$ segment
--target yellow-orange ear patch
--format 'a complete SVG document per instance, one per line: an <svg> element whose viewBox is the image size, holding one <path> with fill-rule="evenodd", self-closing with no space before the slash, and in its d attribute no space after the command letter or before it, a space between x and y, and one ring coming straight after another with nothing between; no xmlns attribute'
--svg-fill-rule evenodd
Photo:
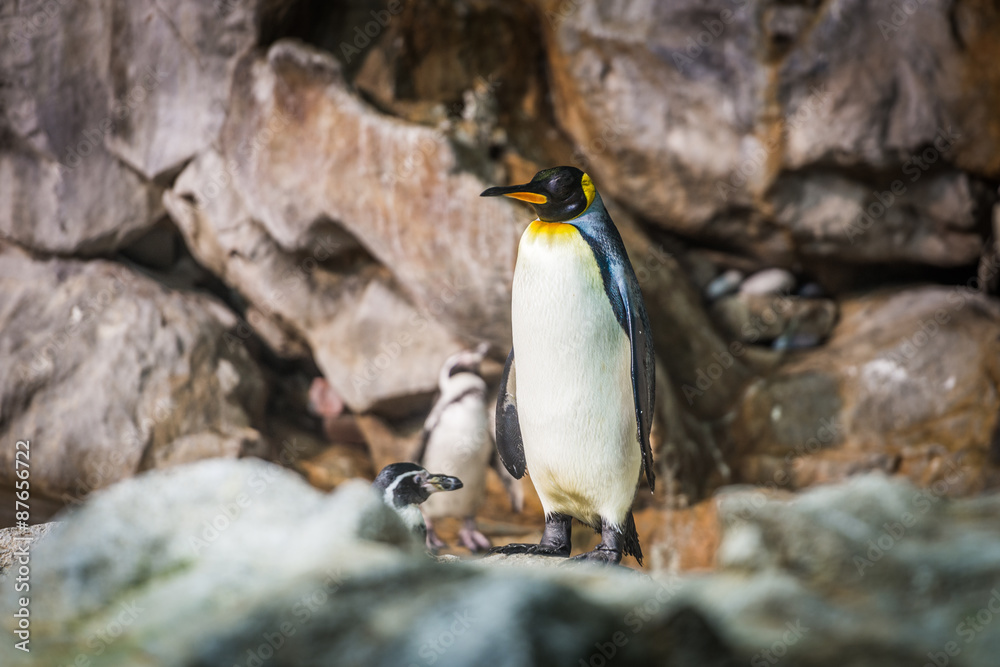
<svg viewBox="0 0 1000 667"><path fill-rule="evenodd" d="M596 189L591 179L588 174L584 173L581 179L581 186L585 195L588 209L595 197Z"/></svg>
<svg viewBox="0 0 1000 667"><path fill-rule="evenodd" d="M547 201L547 197L539 194L527 192L515 192L511 193L505 193L504 196L513 198L535 204L545 204Z"/></svg>

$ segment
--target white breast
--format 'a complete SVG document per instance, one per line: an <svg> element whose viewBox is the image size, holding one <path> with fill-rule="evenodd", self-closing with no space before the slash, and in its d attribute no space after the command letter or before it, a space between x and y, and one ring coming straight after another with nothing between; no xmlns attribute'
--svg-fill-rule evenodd
<svg viewBox="0 0 1000 667"><path fill-rule="evenodd" d="M458 477L463 483L463 489L432 494L422 505L424 513L432 519L449 516L464 517L473 516L485 499L486 473L493 446L488 429L486 406L482 395L467 395L466 397L450 405L445 409L431 435L421 464L434 474L445 474Z"/></svg>
<svg viewBox="0 0 1000 667"><path fill-rule="evenodd" d="M600 516L620 525L631 506L642 457L637 437L631 379L630 347L628 337L617 321L604 290L599 268L587 242L570 225L548 226L536 221L521 238L513 286L512 322L516 370L516 400L528 471L546 511L565 513L598 527Z"/></svg>

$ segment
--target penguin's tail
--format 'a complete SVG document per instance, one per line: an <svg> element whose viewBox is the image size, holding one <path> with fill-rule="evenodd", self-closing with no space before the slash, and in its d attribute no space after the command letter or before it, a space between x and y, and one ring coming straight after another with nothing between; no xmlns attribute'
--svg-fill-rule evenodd
<svg viewBox="0 0 1000 667"><path fill-rule="evenodd" d="M623 555L633 555L640 566L643 564L643 556L632 512L630 510L627 515L624 523L621 527L621 532L623 540L623 544L622 551Z"/></svg>

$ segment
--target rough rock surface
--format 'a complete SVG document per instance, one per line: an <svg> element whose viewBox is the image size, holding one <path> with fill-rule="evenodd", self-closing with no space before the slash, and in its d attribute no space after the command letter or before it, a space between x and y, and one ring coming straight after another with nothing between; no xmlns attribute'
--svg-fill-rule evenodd
<svg viewBox="0 0 1000 667"><path fill-rule="evenodd" d="M537 0L545 20L556 119L577 145L576 161L593 170L603 188L649 220L684 235L724 243L781 266L813 270L808 258L835 258L849 264L902 261L948 266L973 264L982 248L980 227L995 195L983 189L981 179L997 177L1000 127L991 111L997 95L996 47L985 37L1000 20L1000 12L988 3L927 0L912 12L862 0L811 3L651 2L647 0L610 5L594 1Z"/></svg>
<svg viewBox="0 0 1000 667"><path fill-rule="evenodd" d="M927 287L885 291L843 301L840 320L826 346L791 356L778 371L750 387L732 425L736 479L793 489L835 479L868 468L901 473L922 484L932 484L956 464L968 472L952 493L969 493L996 486L996 468L989 464L989 447L1000 407L997 330L1000 312L993 301L965 288Z"/></svg>
<svg viewBox="0 0 1000 667"><path fill-rule="evenodd" d="M284 249L248 211L241 196L232 188L229 168L220 155L210 150L188 166L163 200L198 260L234 287L267 319L251 314L238 332L246 336L274 321L308 344L322 372L353 411L365 411L384 402L433 392L441 362L462 346L433 318L419 312L403 294L388 268L383 267L332 222L315 226L295 251Z"/></svg>
<svg viewBox="0 0 1000 667"><path fill-rule="evenodd" d="M0 414L0 436L7 442L30 438L31 494L74 498L145 469L208 457L263 453L263 439L254 426L263 409L267 389L257 367L243 346L227 343L227 332L237 324L233 315L212 298L191 293L173 292L122 265L104 261L37 260L11 245L0 246ZM0 449L0 484L13 485L13 446Z"/></svg>
<svg viewBox="0 0 1000 667"><path fill-rule="evenodd" d="M531 219L521 207L505 201L479 199L480 192L490 185L468 171L448 137L429 128L405 123L376 111L349 90L337 61L327 54L289 40L273 44L265 58L245 60L237 72L234 98L222 135L222 155L232 166L231 178L249 210L281 247L292 250L308 246L313 228L322 221L335 221L391 272L423 312L430 314L461 336L486 340L505 348L509 345L510 284L518 235Z"/></svg>
<svg viewBox="0 0 1000 667"><path fill-rule="evenodd" d="M149 473L109 488L69 514L32 555L33 615L32 658L69 663L78 655L100 660L102 665L218 665L255 658L276 665L378 665L423 664L574 665L600 651L597 640L610 640L622 659L680 666L700 657L700 664L732 665L732 654L710 623L698 611L668 607L669 592L626 570L563 568L557 574L523 567L475 567L431 561L390 509L363 483L348 483L327 497L284 468L246 458L240 461L211 461ZM8 642L0 650L5 665L23 664ZM0 603L7 626L15 605L7 588ZM630 623L636 604L655 604Z"/></svg>
<svg viewBox="0 0 1000 667"><path fill-rule="evenodd" d="M253 459L207 461L144 474L100 492L72 511L32 550L32 653L28 657L5 642L0 648L3 664L67 664L82 656L105 665L213 665L256 660L276 665L380 665L423 664L576 665L613 657L626 664L705 665L716 667L783 662L810 667L841 665L904 667L958 654L966 667L991 666L1000 647L1000 631L992 621L1000 608L1000 540L994 527L998 499L946 500L948 477L924 490L875 474L807 492L789 502L759 491L729 491L715 500L722 531L717 572L692 578L654 571L654 578L625 569L585 566L547 557L487 557L478 564L432 560L366 482L347 483L331 495L322 494L285 469ZM0 621L10 630L17 601L6 587L0 600Z"/></svg>
<svg viewBox="0 0 1000 667"><path fill-rule="evenodd" d="M15 553L34 548L38 541L42 539L52 528L56 524L48 523L30 525L26 528L13 527L0 529L0 577L8 576L10 572L16 572L18 565L15 561Z"/></svg>
<svg viewBox="0 0 1000 667"><path fill-rule="evenodd" d="M997 496L949 502L944 496L961 481L950 475L924 489L876 474L859 477L844 484L812 489L792 501L771 499L761 491L720 496L718 501L723 537L718 554L719 575L696 579L689 593L717 612L727 641L758 664L833 665L907 666L929 664L959 664L972 667L993 665L1000 647L1000 628L995 621L1000 609L1000 541L993 518L1000 507Z"/></svg>
<svg viewBox="0 0 1000 667"><path fill-rule="evenodd" d="M88 0L80 2L11 3L12 12L0 12L0 30L8 47L0 51L0 71L5 84L0 87L0 145L0 232L24 245L47 252L93 254L116 249L161 217L160 194L163 182L215 138L223 122L233 68L239 56L255 44L258 3L132 2L125 0Z"/></svg>

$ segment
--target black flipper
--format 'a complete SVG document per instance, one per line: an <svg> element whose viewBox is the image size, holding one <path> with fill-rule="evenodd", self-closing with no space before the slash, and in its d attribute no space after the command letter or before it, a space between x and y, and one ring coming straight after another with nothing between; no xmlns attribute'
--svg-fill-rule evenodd
<svg viewBox="0 0 1000 667"><path fill-rule="evenodd" d="M655 400L655 368L653 346L648 316L636 276L630 262L621 237L609 215L605 211L601 216L580 225L579 230L592 249L601 272L606 294L618 321L629 338L631 350L631 375L637 426L637 434L642 453L643 468L650 490L654 489L655 475L649 438Z"/></svg>
<svg viewBox="0 0 1000 667"><path fill-rule="evenodd" d="M522 478L526 468L523 444L516 406L516 375L514 359L514 351L512 348L506 361L499 389L496 411L496 436L497 452L506 470L516 479Z"/></svg>

